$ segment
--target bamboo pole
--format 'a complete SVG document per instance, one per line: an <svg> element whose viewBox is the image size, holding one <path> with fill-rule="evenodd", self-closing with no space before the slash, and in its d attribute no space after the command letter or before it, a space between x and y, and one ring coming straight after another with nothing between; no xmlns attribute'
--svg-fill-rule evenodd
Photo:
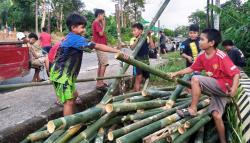
<svg viewBox="0 0 250 143"><path fill-rule="evenodd" d="M28 140L30 140L32 142L38 141L42 139L44 139L50 136L50 134L46 129L45 131L41 131L30 134L29 133Z"/></svg>
<svg viewBox="0 0 250 143"><path fill-rule="evenodd" d="M188 129L188 131L184 134L181 135L172 142L174 143L179 143L183 142L190 136L206 124L211 120L211 117L210 116L206 116L203 118L192 127L193 128Z"/></svg>
<svg viewBox="0 0 250 143"><path fill-rule="evenodd" d="M156 14L150 24L149 27L141 37L138 42L134 50L133 51L132 56L135 57L141 48L145 41L147 36L147 34L155 24L162 13L168 4L170 0L165 0ZM102 104L106 104L111 100L113 93L119 84L119 80L117 78L115 81L113 81L111 86L108 90L104 97L103 98L101 102ZM120 69L120 74L124 74L127 70L129 66L128 64L125 64L121 70Z"/></svg>
<svg viewBox="0 0 250 143"><path fill-rule="evenodd" d="M28 87L39 86L50 85L53 83L50 81L46 81L42 82L35 82L27 83L13 84L5 85L1 85L0 88L1 91L14 89ZM109 79L120 78L130 77L132 75L122 75L118 76L113 76L103 77L91 78L81 79L77 79L76 83L77 81L77 83L84 82L94 81L101 80Z"/></svg>
<svg viewBox="0 0 250 143"><path fill-rule="evenodd" d="M57 131L56 131L48 138L43 142L45 143L54 143L55 140L65 132L65 130L59 130Z"/></svg>
<svg viewBox="0 0 250 143"><path fill-rule="evenodd" d="M69 141L81 128L83 126L80 124L76 125L71 127L57 139L54 143L65 143Z"/></svg>
<svg viewBox="0 0 250 143"><path fill-rule="evenodd" d="M103 128L100 128L98 132L97 137L95 139L94 143L104 143L104 140L105 132Z"/></svg>
<svg viewBox="0 0 250 143"><path fill-rule="evenodd" d="M194 143L203 143L204 135L204 127L202 127L198 130L198 134L197 132Z"/></svg>
<svg viewBox="0 0 250 143"><path fill-rule="evenodd" d="M138 102L142 102L151 100L151 98L142 96L136 96L128 98L127 98L124 100L126 104L127 103Z"/></svg>
<svg viewBox="0 0 250 143"><path fill-rule="evenodd" d="M76 125L80 123L84 123L91 120L95 119L102 115L104 112L105 114L105 110L101 107L96 106L88 109L82 112L67 116L63 117L53 120L49 121L47 125L47 131L48 129L49 133L53 133L56 129L65 129L70 127L71 126Z"/></svg>
<svg viewBox="0 0 250 143"><path fill-rule="evenodd" d="M114 102L121 101L127 98L134 97L132 96L137 96L141 95L141 90L140 92L136 92L128 93L123 95L119 95L114 97L112 97L111 101ZM155 90L170 91L175 89L175 87L165 87L161 88L156 88Z"/></svg>
<svg viewBox="0 0 250 143"><path fill-rule="evenodd" d="M88 127L88 128L83 131L70 141L70 143L77 143L84 139L90 139L92 135L98 131L98 129L100 129L105 123L106 122L111 118L117 114L114 113L108 113L106 114L99 119L94 123Z"/></svg>
<svg viewBox="0 0 250 143"><path fill-rule="evenodd" d="M144 90L142 91L142 95L148 97L157 98L169 96L171 95L171 92L165 91L156 90L152 89L147 89L149 90Z"/></svg>
<svg viewBox="0 0 250 143"><path fill-rule="evenodd" d="M117 139L116 140L117 143L132 143L136 142L142 138L157 131L166 126L181 119L181 117L176 113L154 122L145 126L140 128L128 133L128 130L126 130L127 135L122 136ZM207 99L198 104L197 109L200 109L205 107L208 106L208 105L210 101L211 100ZM146 120L145 118L144 120ZM138 122L140 122L139 120Z"/></svg>
<svg viewBox="0 0 250 143"><path fill-rule="evenodd" d="M134 103L118 103L108 104L105 106L106 112L110 113L113 112L121 112L132 111L140 109L147 109L159 107L164 106L166 102L165 100L155 100L153 101L138 102Z"/></svg>
<svg viewBox="0 0 250 143"><path fill-rule="evenodd" d="M146 118L140 121L136 122L132 124L116 130L109 133L108 135L108 139L111 141L119 137L136 130L137 129L138 129L151 123L159 120L171 114L175 113L177 109L179 109L186 108L190 103L191 102L184 104L178 107L171 109L170 109L159 114L157 114L148 118Z"/></svg>

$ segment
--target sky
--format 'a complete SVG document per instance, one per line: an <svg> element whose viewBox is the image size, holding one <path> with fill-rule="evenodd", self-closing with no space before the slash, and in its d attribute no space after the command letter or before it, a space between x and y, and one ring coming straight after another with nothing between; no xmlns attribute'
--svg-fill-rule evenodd
<svg viewBox="0 0 250 143"><path fill-rule="evenodd" d="M194 12L199 9L200 10L205 10L206 2L206 0L170 0L169 4L168 5L164 11L159 19L160 21L161 27L172 29L174 30L177 27L183 25L189 25L188 20L188 16L193 12ZM115 3L110 0L83 0L84 4L85 3L87 11L88 10L92 10L92 12L94 8L100 8L105 10L107 15L114 14L115 10ZM163 2L165 0L146 0L145 8L145 12L142 13L143 18L149 21L151 21ZM221 0L221 3L223 3L228 0Z"/></svg>

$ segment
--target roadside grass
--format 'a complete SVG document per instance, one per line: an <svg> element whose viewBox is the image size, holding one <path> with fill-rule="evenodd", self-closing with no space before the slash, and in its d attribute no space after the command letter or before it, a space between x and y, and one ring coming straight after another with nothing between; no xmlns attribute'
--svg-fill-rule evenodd
<svg viewBox="0 0 250 143"><path fill-rule="evenodd" d="M162 58L167 60L168 63L164 66L159 67L158 69L167 73L170 72L174 72L185 68L185 60L182 58L181 57L178 51L176 52L170 52L164 55L161 55ZM173 86L176 84L168 81L156 76L151 74L150 77L150 86Z"/></svg>

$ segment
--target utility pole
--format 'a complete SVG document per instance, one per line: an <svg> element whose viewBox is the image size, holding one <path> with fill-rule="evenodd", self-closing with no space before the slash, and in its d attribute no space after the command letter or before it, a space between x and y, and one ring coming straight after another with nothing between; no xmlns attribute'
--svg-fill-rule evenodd
<svg viewBox="0 0 250 143"><path fill-rule="evenodd" d="M211 28L214 28L214 16L213 9L211 9ZM211 0L211 5L214 5L214 0Z"/></svg>
<svg viewBox="0 0 250 143"><path fill-rule="evenodd" d="M206 20L207 18L206 22L207 24L207 28L208 28L212 27L210 25L210 19L209 21L210 17L209 14L210 16L209 3L210 5L210 0L207 0L207 10L206 8L207 15Z"/></svg>
<svg viewBox="0 0 250 143"><path fill-rule="evenodd" d="M120 49L121 45L121 40L122 42L121 37L121 24L120 17L119 4L115 4L115 10L116 16L117 26L117 30L118 42L118 46Z"/></svg>
<svg viewBox="0 0 250 143"><path fill-rule="evenodd" d="M218 30L219 30L219 26L220 24L219 20L220 18L218 13L215 13L214 20L214 28ZM215 5L218 7L220 7L220 0L215 0Z"/></svg>
<svg viewBox="0 0 250 143"><path fill-rule="evenodd" d="M35 3L35 29L37 36L38 34L38 0L36 0Z"/></svg>

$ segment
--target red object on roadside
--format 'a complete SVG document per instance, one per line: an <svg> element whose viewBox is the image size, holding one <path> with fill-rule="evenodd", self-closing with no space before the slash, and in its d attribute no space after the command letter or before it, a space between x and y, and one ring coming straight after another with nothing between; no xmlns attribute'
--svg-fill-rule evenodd
<svg viewBox="0 0 250 143"><path fill-rule="evenodd" d="M57 53L58 48L60 47L61 41L57 42L50 50L48 56L50 64L51 63L53 63L55 59L55 57Z"/></svg>
<svg viewBox="0 0 250 143"><path fill-rule="evenodd" d="M29 63L29 51L28 47L22 47L22 44L18 44L14 42L13 43L9 42L9 43L0 42L0 81L1 81L16 77L24 76L28 74L30 70Z"/></svg>

